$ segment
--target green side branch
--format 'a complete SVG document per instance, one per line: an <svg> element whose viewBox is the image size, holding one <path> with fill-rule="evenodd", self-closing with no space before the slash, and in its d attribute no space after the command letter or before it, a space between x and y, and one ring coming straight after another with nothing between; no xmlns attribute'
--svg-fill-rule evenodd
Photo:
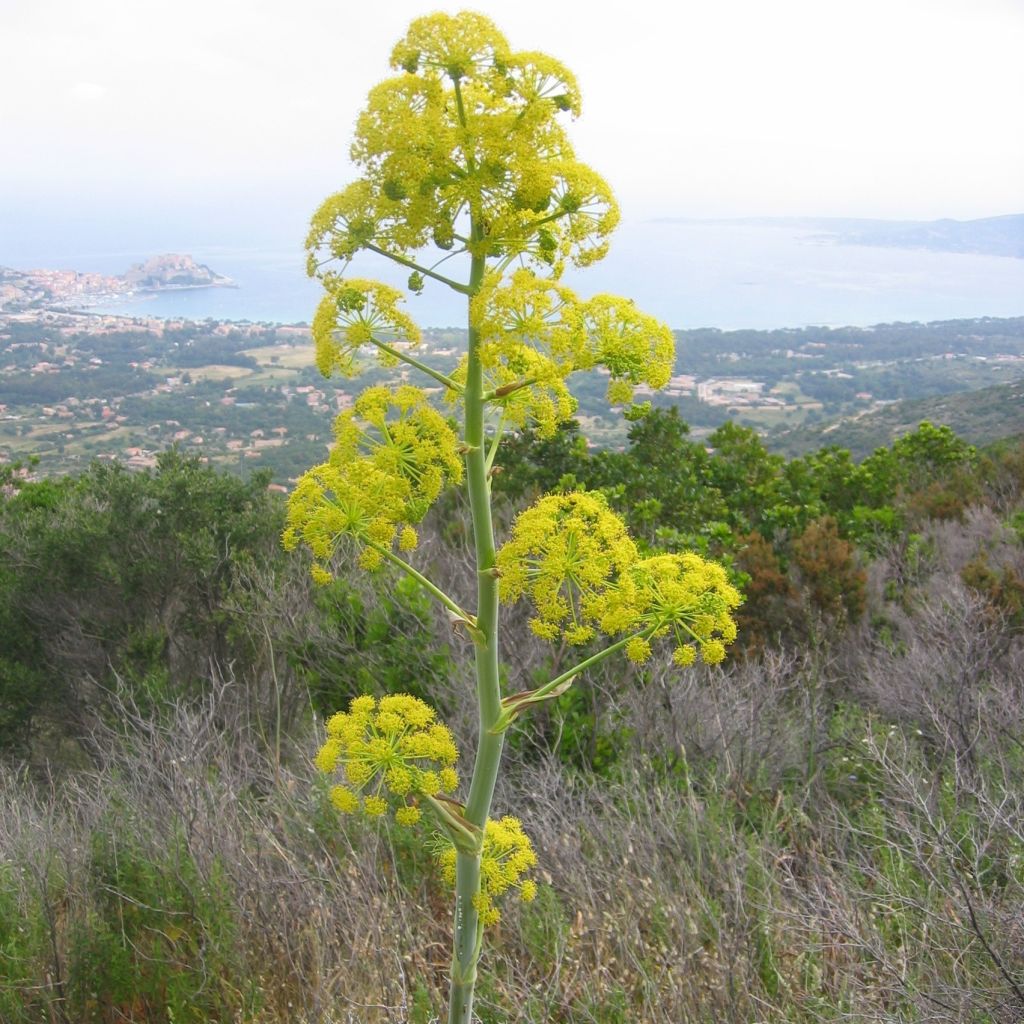
<svg viewBox="0 0 1024 1024"><path fill-rule="evenodd" d="M372 541L366 541L367 546L379 552L382 556L420 584L448 610L453 622L465 626L475 641L479 635L476 618L464 610L455 601L428 578L399 556L394 553L390 548Z"/></svg>
<svg viewBox="0 0 1024 1024"><path fill-rule="evenodd" d="M450 377L402 351L397 349L378 338L372 337L371 343L390 356L422 372L455 393L461 393L463 389L461 384Z"/></svg>
<svg viewBox="0 0 1024 1024"><path fill-rule="evenodd" d="M511 695L502 701L502 710L497 721L493 727L496 732L503 733L518 717L522 712L531 706L560 696L568 690L578 676L624 648L632 641L638 639L648 639L661 627L654 625L625 637L574 666L542 686L535 689Z"/></svg>

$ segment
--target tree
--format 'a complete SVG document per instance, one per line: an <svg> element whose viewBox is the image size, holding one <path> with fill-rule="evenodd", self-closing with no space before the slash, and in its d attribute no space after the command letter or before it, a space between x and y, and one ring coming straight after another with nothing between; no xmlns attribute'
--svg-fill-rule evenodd
<svg viewBox="0 0 1024 1024"><path fill-rule="evenodd" d="M224 672L234 663L247 666L246 687L254 691L260 659L252 653L250 582L253 568L283 562L278 542L284 513L261 473L245 484L171 450L160 455L155 471L131 472L120 466L95 462L81 477L27 483L7 499L0 495L0 747L25 748L40 723L59 724L61 733L79 736L90 728L94 711L102 711L102 691L116 676L134 687L137 699L193 695L214 667Z"/></svg>
<svg viewBox="0 0 1024 1024"><path fill-rule="evenodd" d="M775 505L775 489L784 460L779 456L769 454L754 429L728 422L715 430L708 438L708 443L715 451L708 468L709 483L725 496L732 527L742 531L761 528L764 510Z"/></svg>
<svg viewBox="0 0 1024 1024"><path fill-rule="evenodd" d="M337 420L329 460L303 474L290 498L286 546L309 545L315 580L330 581L330 561L340 553L372 572L390 567L418 580L473 643L479 723L474 766L465 801L455 799L457 750L433 709L413 695L361 696L329 720L319 766L344 778L331 792L340 811L382 815L393 809L399 826L415 827L426 809L447 840L436 856L456 891L449 1022L469 1024L484 927L498 919L497 897L511 889L530 899L536 886L526 875L536 856L518 819L490 816L505 732L528 708L565 692L585 669L623 649L634 661L646 661L656 640L668 641L678 664L721 661L736 631L730 612L741 600L722 568L695 555L664 555L641 559L621 520L598 493L576 492L542 496L517 519L507 543L498 551L491 509L491 483L506 430L529 428L549 438L575 409L566 381L571 373L601 367L608 372L610 404L628 404L638 383L659 389L669 381L675 354L671 331L623 298L604 294L584 301L558 282L565 265L585 266L603 257L619 213L605 180L576 158L561 120L580 113L580 95L571 72L544 54L513 52L492 23L478 14L419 18L391 54L395 75L374 88L357 123L351 154L360 176L316 211L308 239L309 269L327 290L312 322L321 372L353 374L365 349L387 366L403 364L444 388L461 421L458 434L429 403L425 391L412 386L367 388ZM415 356L420 331L403 309L398 289L347 274L352 259L368 252L409 270L410 291L442 284L466 298L469 350L456 371L446 375ZM447 485L465 484L471 516L477 605L470 611L408 561L417 544L416 526ZM545 639L581 646L602 634L619 639L536 689L503 696L499 678L498 599L533 601L532 630Z"/></svg>
<svg viewBox="0 0 1024 1024"><path fill-rule="evenodd" d="M892 444L891 448L879 448L862 463L864 492L878 504L927 490L937 483L941 483L960 471L971 469L977 465L978 457L976 449L958 437L949 427L933 425L923 420L915 430L901 437Z"/></svg>
<svg viewBox="0 0 1024 1024"><path fill-rule="evenodd" d="M626 517L632 528L653 538L666 538L670 531L691 543L704 541L709 528L721 524L728 514L721 494L709 481L709 457L703 445L689 439L689 425L680 418L675 407L667 409L653 409L632 424L628 434L630 446L627 452L600 452L595 458L597 480L612 492L616 506Z"/></svg>

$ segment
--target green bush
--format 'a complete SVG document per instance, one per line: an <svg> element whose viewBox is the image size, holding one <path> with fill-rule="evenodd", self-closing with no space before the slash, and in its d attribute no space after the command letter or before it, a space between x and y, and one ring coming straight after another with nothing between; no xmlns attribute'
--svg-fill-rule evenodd
<svg viewBox="0 0 1024 1024"><path fill-rule="evenodd" d="M144 849L122 822L93 834L89 886L93 901L72 926L69 938L69 995L77 1020L98 1024L131 1021L149 1024L205 1024L234 1022L252 1014L258 1002L258 991L238 944L238 911L229 879L218 864L205 871L194 861L181 834L174 834L163 850Z"/></svg>

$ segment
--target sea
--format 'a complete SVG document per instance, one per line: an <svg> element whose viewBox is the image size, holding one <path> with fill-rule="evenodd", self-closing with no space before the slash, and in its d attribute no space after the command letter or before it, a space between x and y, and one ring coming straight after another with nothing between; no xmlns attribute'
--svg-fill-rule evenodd
<svg viewBox="0 0 1024 1024"><path fill-rule="evenodd" d="M842 244L800 225L741 221L652 221L625 223L615 235L609 257L590 268L568 271L564 282L584 296L605 292L627 296L674 328L768 329L814 325L838 326L1024 315L1024 260L1004 257ZM306 277L301 237L277 239L251 246L211 243L167 249L155 235L152 244L136 237L131 247L62 246L55 242L33 252L31 265L0 246L0 264L27 270L32 265L121 274L132 264L163 251L183 251L234 281L237 287L167 292L117 300L92 308L103 312L177 318L293 323L309 322L321 294L318 285ZM409 296L408 310L422 326L437 328L465 325L464 301L444 286L430 282L421 296ZM406 275L379 258L367 258L350 272L403 285Z"/></svg>

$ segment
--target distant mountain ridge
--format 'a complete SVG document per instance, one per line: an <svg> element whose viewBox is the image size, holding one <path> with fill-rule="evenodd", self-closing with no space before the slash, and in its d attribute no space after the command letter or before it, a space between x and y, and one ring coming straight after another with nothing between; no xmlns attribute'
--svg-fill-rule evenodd
<svg viewBox="0 0 1024 1024"><path fill-rule="evenodd" d="M921 248L935 251L991 255L1024 258L1024 214L961 221L949 219L926 222L867 222L831 235L838 243L903 248Z"/></svg>
<svg viewBox="0 0 1024 1024"><path fill-rule="evenodd" d="M759 217L753 218L699 220L688 218L663 218L659 222L674 223L753 224L796 228L814 233L817 239L844 245L858 245L957 253L1000 256L1024 259L1024 214L1011 214L970 220L942 219L931 221L842 218Z"/></svg>

